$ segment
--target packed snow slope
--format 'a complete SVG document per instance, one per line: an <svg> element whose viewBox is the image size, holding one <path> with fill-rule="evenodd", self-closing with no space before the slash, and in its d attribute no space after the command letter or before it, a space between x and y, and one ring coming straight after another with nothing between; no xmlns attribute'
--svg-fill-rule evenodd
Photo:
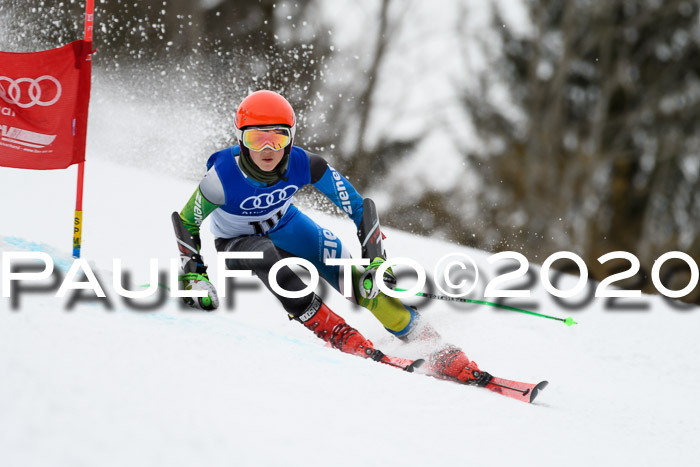
<svg viewBox="0 0 700 467"><path fill-rule="evenodd" d="M649 309L643 312L607 312L600 298L581 311L560 310L539 285L532 290L540 312L577 319L578 327L487 307L412 300L448 340L459 346L484 369L501 377L531 382L549 379L550 385L531 406L484 390L403 372L330 349L298 323L289 321L281 306L253 279L236 281L232 305L211 313L182 310L174 299L149 311L130 310L112 288L112 258L121 258L135 285L149 282L148 258L158 258L162 269L177 252L169 215L183 205L196 184L96 159L86 163L83 251L110 299L111 310L101 301L69 303L46 292L22 292L16 308L8 297L0 300L0 466L110 466L441 465L577 465L691 465L700 454L698 338L700 310L676 311L658 297L642 297ZM70 265L71 229L75 168L64 171L40 172L0 169L0 191L3 200L0 251L43 251L50 254L63 274ZM430 270L442 255L454 252L469 253L488 272L487 254L388 229L388 256L408 256ZM369 312L356 308L333 291L324 291L331 306L383 350L404 356L420 356L386 333ZM351 220L311 211L311 216L336 232L357 253L359 249ZM215 256L205 221L204 256L214 266Z"/></svg>

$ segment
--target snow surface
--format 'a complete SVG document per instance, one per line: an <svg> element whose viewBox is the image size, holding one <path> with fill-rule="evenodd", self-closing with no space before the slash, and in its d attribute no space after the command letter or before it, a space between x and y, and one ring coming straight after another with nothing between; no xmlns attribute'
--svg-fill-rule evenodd
<svg viewBox="0 0 700 467"><path fill-rule="evenodd" d="M69 311L67 301L46 293L23 293L16 311L6 297L0 301L0 466L367 465L689 465L700 454L697 392L700 382L697 333L700 310L677 312L658 297L643 297L651 308L644 312L610 312L598 300L579 312L560 310L539 286L532 291L543 312L563 317L574 315L581 325L569 328L557 322L484 307L413 300L448 340L460 346L484 369L502 377L531 382L547 379L550 385L532 406L483 390L406 373L330 349L296 322L289 321L280 305L252 278L234 292L234 306L211 313L183 311L173 299L152 311L129 310L112 289L111 258L122 258L136 285L148 281L148 258L159 258L162 270L176 249L168 214L184 205L195 184L95 158L86 164L84 251L114 306L110 312L101 302L81 302ZM0 227L0 251L47 251L64 273L69 266L75 170L40 172L1 168L0 181L4 219ZM430 271L441 255L459 251L473 256L488 275L487 254L434 240L388 230L387 248L391 256L413 257ZM383 330L370 313L352 306L336 293L326 293L331 306L387 353L418 357ZM359 250L351 221L312 211L312 217L337 232L356 254ZM205 228L205 259L215 264L211 237Z"/></svg>

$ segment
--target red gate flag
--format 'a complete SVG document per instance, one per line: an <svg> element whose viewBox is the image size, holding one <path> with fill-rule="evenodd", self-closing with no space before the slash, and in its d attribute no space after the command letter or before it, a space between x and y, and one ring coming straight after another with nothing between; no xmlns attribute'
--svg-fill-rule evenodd
<svg viewBox="0 0 700 467"><path fill-rule="evenodd" d="M16 53L0 52L0 166L30 169L62 169L85 160L85 149L90 91L92 41L78 40L58 48L34 53Z"/></svg>

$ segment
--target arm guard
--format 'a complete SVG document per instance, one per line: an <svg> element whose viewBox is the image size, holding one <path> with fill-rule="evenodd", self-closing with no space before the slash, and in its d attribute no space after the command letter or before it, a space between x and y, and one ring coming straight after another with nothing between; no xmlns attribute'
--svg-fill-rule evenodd
<svg viewBox="0 0 700 467"><path fill-rule="evenodd" d="M173 212L171 216L180 253L181 263L181 270L182 274L192 273L205 274L207 269L199 252L201 245L200 239L198 234L192 234L186 227L181 217L177 212Z"/></svg>
<svg viewBox="0 0 700 467"><path fill-rule="evenodd" d="M362 257L372 260L379 257L386 261L386 252L383 245L383 235L381 231L377 212L375 204L371 198L364 198L362 212L362 217L357 234L362 247Z"/></svg>

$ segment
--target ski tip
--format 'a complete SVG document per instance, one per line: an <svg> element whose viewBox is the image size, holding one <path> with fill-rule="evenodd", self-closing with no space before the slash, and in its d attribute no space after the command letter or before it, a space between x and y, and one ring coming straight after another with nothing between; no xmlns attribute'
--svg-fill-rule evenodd
<svg viewBox="0 0 700 467"><path fill-rule="evenodd" d="M421 366L425 363L425 359L417 359L408 366L404 370L410 373Z"/></svg>
<svg viewBox="0 0 700 467"><path fill-rule="evenodd" d="M530 393L530 398L529 402L532 403L535 399L539 393L539 391L544 389L549 385L548 381L542 381L536 385L532 389Z"/></svg>

